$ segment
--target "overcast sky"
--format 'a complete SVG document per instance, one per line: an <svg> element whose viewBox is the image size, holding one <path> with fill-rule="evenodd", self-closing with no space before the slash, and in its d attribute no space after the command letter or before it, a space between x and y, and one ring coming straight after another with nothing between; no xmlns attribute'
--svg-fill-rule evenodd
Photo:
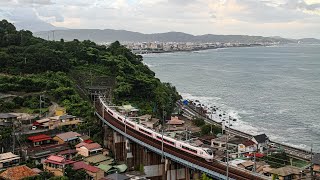
<svg viewBox="0 0 320 180"><path fill-rule="evenodd" d="M14 22L18 27L31 29L35 31L53 29L51 25L74 29L122 29L147 33L152 33L172 31L176 31L190 33L195 35L204 34L239 34L273 36L280 36L290 38L315 37L320 39L320 0L0 0L0 18Z"/></svg>

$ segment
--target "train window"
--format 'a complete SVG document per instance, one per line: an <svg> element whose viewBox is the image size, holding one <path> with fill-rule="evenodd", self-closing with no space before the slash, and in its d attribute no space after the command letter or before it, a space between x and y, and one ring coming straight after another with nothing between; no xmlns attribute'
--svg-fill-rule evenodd
<svg viewBox="0 0 320 180"><path fill-rule="evenodd" d="M107 112L112 115L113 115L113 114L109 109Z"/></svg>
<svg viewBox="0 0 320 180"><path fill-rule="evenodd" d="M143 129L139 128L139 130L149 135L151 135L151 133Z"/></svg>
<svg viewBox="0 0 320 180"><path fill-rule="evenodd" d="M163 141L172 145L175 145L175 143L164 138L163 137ZM158 136L156 137L160 140L162 140L162 137Z"/></svg>
<svg viewBox="0 0 320 180"><path fill-rule="evenodd" d="M194 153L197 153L197 151L188 147L184 146L181 147L184 149L190 151Z"/></svg>
<svg viewBox="0 0 320 180"><path fill-rule="evenodd" d="M206 149L208 150L204 150L210 155L213 155L213 151L210 149Z"/></svg>
<svg viewBox="0 0 320 180"><path fill-rule="evenodd" d="M122 118L118 117L119 122L120 121L123 121Z"/></svg>
<svg viewBox="0 0 320 180"><path fill-rule="evenodd" d="M130 126L130 127L134 127L135 126L126 121L126 124Z"/></svg>

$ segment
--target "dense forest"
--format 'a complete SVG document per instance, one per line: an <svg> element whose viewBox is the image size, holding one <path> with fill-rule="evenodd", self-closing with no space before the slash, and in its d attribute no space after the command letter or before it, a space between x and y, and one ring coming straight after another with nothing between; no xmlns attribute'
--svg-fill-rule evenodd
<svg viewBox="0 0 320 180"><path fill-rule="evenodd" d="M108 47L103 45L99 45L89 40L82 41L76 40L66 42L62 39L58 41L48 41L40 38L34 37L30 31L24 30L17 31L14 25L3 19L0 23L0 93L23 92L20 94L31 93L41 93L51 101L56 102L67 108L68 113L84 118L85 122L81 128L87 129L91 128L92 134L99 135L99 127L94 125L96 119L93 115L94 110L88 99L80 95L77 82L74 76L83 77L87 77L90 72L90 76L106 76L115 79L115 84L113 88L113 103L118 105L131 104L139 108L141 113L149 113L161 117L164 111L170 114L173 110L174 104L180 97L174 86L168 83L162 83L148 67L142 63L143 59L142 56L134 54L117 41L113 43ZM24 107L31 108L35 108L34 97L17 97L11 101L0 100L1 107L0 112L9 112Z"/></svg>

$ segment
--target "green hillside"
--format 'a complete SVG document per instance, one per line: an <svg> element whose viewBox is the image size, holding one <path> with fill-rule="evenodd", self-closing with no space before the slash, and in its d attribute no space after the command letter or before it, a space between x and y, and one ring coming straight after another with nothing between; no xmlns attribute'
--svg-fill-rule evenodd
<svg viewBox="0 0 320 180"><path fill-rule="evenodd" d="M85 118L86 123L81 127L84 129L90 129L98 132L101 128L94 126L96 119L93 115L94 110L88 99L80 95L77 87L88 84L90 77L106 76L115 79L115 85L113 89L113 103L120 105L129 103L141 109L140 113L152 113L158 117L162 116L163 110L169 113L172 112L175 101L180 98L175 88L168 83L162 83L148 67L142 63L142 56L134 54L123 46L117 41L107 48L88 40L83 41L75 40L66 42L62 39L59 41L48 41L40 38L34 37L30 31L23 30L19 31L10 23L3 19L0 23L0 93L18 92L21 94L43 93L48 100L56 102L66 107L68 113ZM9 101L0 99L0 112L8 112L25 107L30 108L37 108L31 97L16 97ZM88 77L80 83L76 77Z"/></svg>

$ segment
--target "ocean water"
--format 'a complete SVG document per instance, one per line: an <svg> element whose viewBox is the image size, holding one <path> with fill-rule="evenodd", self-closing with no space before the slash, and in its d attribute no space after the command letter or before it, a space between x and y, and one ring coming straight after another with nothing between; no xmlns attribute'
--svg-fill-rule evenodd
<svg viewBox="0 0 320 180"><path fill-rule="evenodd" d="M144 55L144 62L155 72L157 77L163 81L172 83L185 99L198 99L200 102L209 106L218 106L232 116L238 118L238 122L233 122L232 128L238 129L252 134L265 133L274 141L310 150L312 145L315 151L320 152L320 45L307 45L293 44L289 45L266 47L234 48L218 49L193 52L184 52L157 54L150 54Z"/></svg>

